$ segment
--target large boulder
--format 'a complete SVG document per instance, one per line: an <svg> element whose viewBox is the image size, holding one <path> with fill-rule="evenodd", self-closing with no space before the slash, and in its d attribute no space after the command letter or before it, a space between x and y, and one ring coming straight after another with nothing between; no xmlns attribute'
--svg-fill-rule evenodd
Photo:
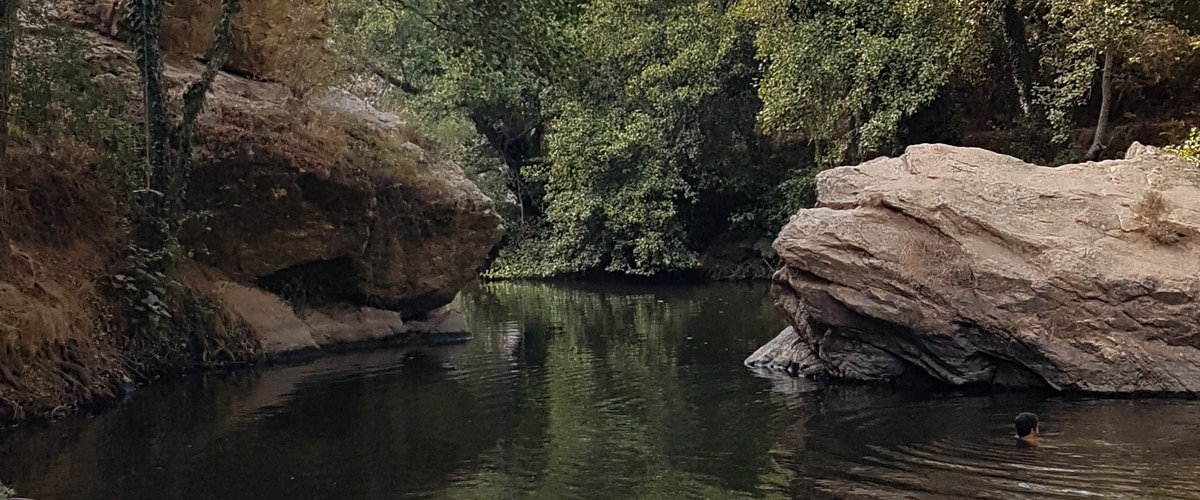
<svg viewBox="0 0 1200 500"><path fill-rule="evenodd" d="M454 163L435 157L422 135L395 116L377 111L362 102L347 106L348 95L319 100L309 108L296 109L272 100L253 100L221 91L259 83L227 77L198 125L198 159L188 194L188 204L203 217L186 227L182 240L196 250L193 257L246 284L254 284L309 303L342 302L386 308L412 318L450 302L461 288L476 278L490 250L500 239L503 229L491 203Z"/></svg>
<svg viewBox="0 0 1200 500"><path fill-rule="evenodd" d="M430 141L410 123L339 90L326 91L303 103L295 101L283 85L220 73L214 82L207 106L196 123L196 159L185 202L195 215L184 226L179 237L192 258L223 273L235 283L261 287L306 306L346 303L398 311L407 319L423 319L425 313L449 303L461 288L476 278L503 230L491 199L484 195L455 163L438 157ZM107 77L129 82L133 89L138 78L133 54L126 46L94 37L94 60L105 69ZM195 61L180 61L163 66L168 88L178 89L197 78L204 67Z"/></svg>
<svg viewBox="0 0 1200 500"><path fill-rule="evenodd" d="M231 69L257 78L220 73L197 125L197 159L186 201L198 216L185 226L180 236L196 260L220 270L237 283L262 287L308 305L338 302L385 308L418 318L450 301L477 273L503 232L492 201L456 165L437 156L429 140L412 125L343 91L315 91L326 58L327 2L317 1L242 0L235 22ZM165 7L162 43L169 57L164 67L164 77L175 101L184 86L198 78L203 68L196 59L204 56L220 13L221 0L170 0ZM92 31L119 38L123 2L106 0L63 0L55 4L57 16ZM133 53L124 45L93 36L94 61L127 89L139 88Z"/></svg>
<svg viewBox="0 0 1200 500"><path fill-rule="evenodd" d="M772 292L776 305L792 325L776 339L746 360L747 364L853 381L899 381L913 377L959 386L1044 387L1062 391L1113 394L1200 394L1200 260L1196 239L1200 231L1200 168L1136 143L1123 160L1046 168L984 150L936 145L913 146L898 158L880 158L858 166L833 169L818 175L818 207L799 211L784 228L773 245L785 264L773 277Z"/></svg>

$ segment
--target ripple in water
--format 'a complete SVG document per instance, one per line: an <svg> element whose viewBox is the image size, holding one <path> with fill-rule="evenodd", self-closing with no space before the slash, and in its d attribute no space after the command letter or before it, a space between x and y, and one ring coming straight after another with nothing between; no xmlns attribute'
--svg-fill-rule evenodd
<svg viewBox="0 0 1200 500"><path fill-rule="evenodd" d="M1200 417L1200 404L1157 401L1016 401L988 398L968 398L901 402L875 391L873 396L862 393L831 403L832 408L806 416L802 428L789 436L800 449L790 460L801 473L794 483L796 490L820 498L1159 498L1200 499L1200 440L1188 420ZM1042 415L1042 446L1035 449L1017 447L1012 437L1011 416L1030 409ZM871 407L842 409L863 398L877 400Z"/></svg>

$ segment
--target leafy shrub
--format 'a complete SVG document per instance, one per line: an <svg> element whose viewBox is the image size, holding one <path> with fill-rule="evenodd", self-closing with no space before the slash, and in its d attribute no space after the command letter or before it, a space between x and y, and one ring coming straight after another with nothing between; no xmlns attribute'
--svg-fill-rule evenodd
<svg viewBox="0 0 1200 500"><path fill-rule="evenodd" d="M1189 135L1181 144L1173 145L1164 148L1166 151L1180 156L1186 159L1192 163L1200 167L1200 128L1193 127Z"/></svg>

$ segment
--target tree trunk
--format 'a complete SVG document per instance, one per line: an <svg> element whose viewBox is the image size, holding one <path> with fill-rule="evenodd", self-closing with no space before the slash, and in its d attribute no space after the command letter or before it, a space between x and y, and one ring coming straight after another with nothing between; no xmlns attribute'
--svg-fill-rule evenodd
<svg viewBox="0 0 1200 500"><path fill-rule="evenodd" d="M18 24L16 20L17 14L17 0L0 0L0 220L7 216L7 180L8 172L6 160L9 133L10 87L12 72L12 62Z"/></svg>
<svg viewBox="0 0 1200 500"><path fill-rule="evenodd" d="M1105 50L1105 55L1101 81L1101 108L1092 144L1084 157L1084 161L1096 161L1105 148L1105 140L1108 130L1112 99L1112 76L1114 61L1113 49L1109 48Z"/></svg>
<svg viewBox="0 0 1200 500"><path fill-rule="evenodd" d="M1013 82L1017 88L1019 103L1026 117L1036 122L1040 122L1044 115L1038 102L1033 93L1037 62L1030 51L1026 37L1026 25L1025 20L1018 8L1016 0L1002 0L1002 19L1004 38L1010 64Z"/></svg>
<svg viewBox="0 0 1200 500"><path fill-rule="evenodd" d="M179 165L164 182L167 189L164 194L168 209L166 215L171 218L172 227L177 229L184 215L183 205L193 168L194 125L205 104L207 95L220 69L228 63L233 39L233 19L239 11L239 0L222 0L222 13L215 28L213 41L206 54L206 68L199 79L186 87L183 96L183 113L177 136L179 145L178 154Z"/></svg>

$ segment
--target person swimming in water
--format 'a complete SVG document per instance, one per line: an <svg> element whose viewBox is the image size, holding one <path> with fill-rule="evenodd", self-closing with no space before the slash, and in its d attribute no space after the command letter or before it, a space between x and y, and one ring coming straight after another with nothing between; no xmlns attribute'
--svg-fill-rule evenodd
<svg viewBox="0 0 1200 500"><path fill-rule="evenodd" d="M1035 447L1039 446L1038 437L1040 433L1038 428L1039 424L1037 415L1029 412L1021 412L1014 421L1017 434L1017 443L1022 446Z"/></svg>

